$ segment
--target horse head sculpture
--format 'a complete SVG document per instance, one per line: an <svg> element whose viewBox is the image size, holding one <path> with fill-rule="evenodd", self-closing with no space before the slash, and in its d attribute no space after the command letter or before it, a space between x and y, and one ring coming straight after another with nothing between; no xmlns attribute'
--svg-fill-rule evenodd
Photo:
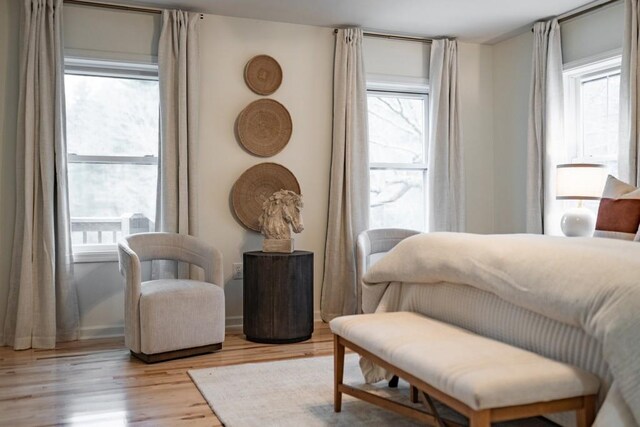
<svg viewBox="0 0 640 427"><path fill-rule="evenodd" d="M268 239L291 239L291 227L296 234L302 232L304 228L300 210L303 206L301 196L294 192L289 190L281 190L274 193L263 203L262 212L259 218L259 224L262 234Z"/></svg>

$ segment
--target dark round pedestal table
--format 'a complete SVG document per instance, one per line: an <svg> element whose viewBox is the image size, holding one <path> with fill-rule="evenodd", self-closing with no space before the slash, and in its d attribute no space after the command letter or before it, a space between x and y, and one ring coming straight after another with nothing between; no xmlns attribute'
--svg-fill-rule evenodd
<svg viewBox="0 0 640 427"><path fill-rule="evenodd" d="M313 253L306 251L296 251L290 254L282 253L269 253L256 251L244 253L243 260L244 291L243 302L243 330L248 340L261 343L292 343L309 339L313 332Z"/></svg>

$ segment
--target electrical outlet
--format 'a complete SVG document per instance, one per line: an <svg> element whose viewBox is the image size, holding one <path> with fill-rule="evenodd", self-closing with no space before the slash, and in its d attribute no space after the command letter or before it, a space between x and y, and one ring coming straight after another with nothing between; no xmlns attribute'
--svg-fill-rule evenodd
<svg viewBox="0 0 640 427"><path fill-rule="evenodd" d="M241 263L234 263L233 266L233 279L242 279L243 277L243 264Z"/></svg>

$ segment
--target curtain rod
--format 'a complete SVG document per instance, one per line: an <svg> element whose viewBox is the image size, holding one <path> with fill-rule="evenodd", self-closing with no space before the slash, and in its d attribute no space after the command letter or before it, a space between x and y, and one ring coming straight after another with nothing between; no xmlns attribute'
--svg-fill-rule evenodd
<svg viewBox="0 0 640 427"><path fill-rule="evenodd" d="M163 9L147 7L130 6L121 4L107 3L100 2L96 1L80 0L63 0L63 3L68 4L72 4L76 5L96 7L100 8L118 10L155 14L162 14ZM204 19L204 15L200 14L200 19Z"/></svg>
<svg viewBox="0 0 640 427"><path fill-rule="evenodd" d="M594 12L597 10L616 2L621 1L622 0L602 0L599 2L595 2L590 5L584 6L573 11L570 11L557 17L558 23L561 24L565 22L586 14ZM535 31L532 27L531 32Z"/></svg>
<svg viewBox="0 0 640 427"><path fill-rule="evenodd" d="M585 6L558 16L558 22L562 23L572 19L576 18L585 14L590 13L616 2L621 0L603 0L600 2L595 2L590 5Z"/></svg>
<svg viewBox="0 0 640 427"><path fill-rule="evenodd" d="M430 44L433 40L432 38L428 38L413 36L406 36L384 33L363 31L363 36L367 37L378 38L382 38L394 40L411 41L416 42L420 42ZM338 29L334 29L334 34L338 33Z"/></svg>

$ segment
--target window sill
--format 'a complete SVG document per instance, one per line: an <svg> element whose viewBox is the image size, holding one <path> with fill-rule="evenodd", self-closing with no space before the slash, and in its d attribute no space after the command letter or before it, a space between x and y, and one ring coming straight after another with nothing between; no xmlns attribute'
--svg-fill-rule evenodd
<svg viewBox="0 0 640 427"><path fill-rule="evenodd" d="M104 248L106 249L94 250L79 250L74 251L74 263L91 263L114 262L118 262L118 252L116 248Z"/></svg>

